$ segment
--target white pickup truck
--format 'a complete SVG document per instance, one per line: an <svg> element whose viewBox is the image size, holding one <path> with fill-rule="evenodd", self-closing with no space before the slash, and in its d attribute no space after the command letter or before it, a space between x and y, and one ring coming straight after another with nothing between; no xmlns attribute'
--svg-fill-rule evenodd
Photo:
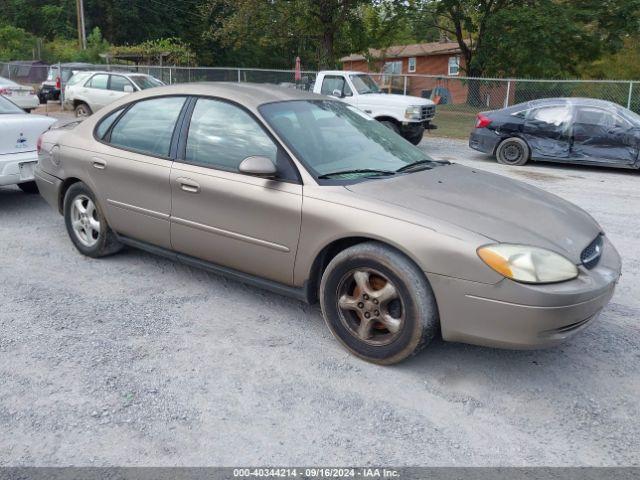
<svg viewBox="0 0 640 480"><path fill-rule="evenodd" d="M425 128L431 128L430 123L435 116L436 110L435 104L431 100L413 96L381 93L379 87L367 73L352 71L320 71L313 86L313 92L336 97L343 101L352 105L363 111L398 133L415 145L421 141Z"/></svg>

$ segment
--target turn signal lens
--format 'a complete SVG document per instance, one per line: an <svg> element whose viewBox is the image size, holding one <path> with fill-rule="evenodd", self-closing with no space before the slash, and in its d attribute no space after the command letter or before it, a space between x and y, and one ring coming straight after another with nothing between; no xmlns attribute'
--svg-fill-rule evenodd
<svg viewBox="0 0 640 480"><path fill-rule="evenodd" d="M510 244L495 244L482 247L477 250L479 257L490 267L499 274L516 281L527 283L554 283L569 280L578 276L578 270L575 264L561 255L546 249L531 246Z"/></svg>

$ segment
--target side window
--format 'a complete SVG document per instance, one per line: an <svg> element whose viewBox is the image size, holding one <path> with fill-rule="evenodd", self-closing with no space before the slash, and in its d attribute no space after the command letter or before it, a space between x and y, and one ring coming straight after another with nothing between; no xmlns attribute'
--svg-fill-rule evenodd
<svg viewBox="0 0 640 480"><path fill-rule="evenodd" d="M118 116L122 111L122 109L118 109L101 120L96 130L96 135L99 139L103 139L106 133L110 127L114 122Z"/></svg>
<svg viewBox="0 0 640 480"><path fill-rule="evenodd" d="M333 95L334 90L338 90L342 92L346 95L352 95L352 91L346 83L344 77L340 76L325 76L321 88L321 94L326 95Z"/></svg>
<svg viewBox="0 0 640 480"><path fill-rule="evenodd" d="M451 76L456 76L459 74L460 64L460 57L458 56L453 56L448 58L448 75Z"/></svg>
<svg viewBox="0 0 640 480"><path fill-rule="evenodd" d="M114 146L126 148L156 156L167 157L169 153L170 144L176 122L185 101L185 97L163 97L140 101L132 106L119 120L112 129L109 143Z"/></svg>
<svg viewBox="0 0 640 480"><path fill-rule="evenodd" d="M133 86L130 81L126 78L119 75L111 75L110 83L109 86L109 90L116 91L125 92L125 86L129 86L133 89Z"/></svg>
<svg viewBox="0 0 640 480"><path fill-rule="evenodd" d="M90 79L85 86L90 88L101 89L107 89L108 79L108 75L104 74L97 74Z"/></svg>
<svg viewBox="0 0 640 480"><path fill-rule="evenodd" d="M571 112L569 106L551 106L535 109L530 112L530 120L539 123L543 123L559 127L568 124L571 118Z"/></svg>
<svg viewBox="0 0 640 480"><path fill-rule="evenodd" d="M226 102L210 99L198 99L191 118L186 144L185 161L222 170L237 172L240 163L249 156L264 156L269 158L280 167L278 160L278 148L253 117L241 108Z"/></svg>

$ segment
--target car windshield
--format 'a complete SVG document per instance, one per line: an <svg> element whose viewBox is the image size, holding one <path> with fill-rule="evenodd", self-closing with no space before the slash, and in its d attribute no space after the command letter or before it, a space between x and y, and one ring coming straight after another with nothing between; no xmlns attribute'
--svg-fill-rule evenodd
<svg viewBox="0 0 640 480"><path fill-rule="evenodd" d="M356 75L349 75L354 87L359 94L378 93L380 91L378 86L369 75L360 74Z"/></svg>
<svg viewBox="0 0 640 480"><path fill-rule="evenodd" d="M138 75L128 77L142 90L155 87L162 86L163 83L151 76Z"/></svg>
<svg viewBox="0 0 640 480"><path fill-rule="evenodd" d="M9 114L24 113L24 111L16 105L2 96L0 94L0 114Z"/></svg>
<svg viewBox="0 0 640 480"><path fill-rule="evenodd" d="M437 164L422 151L380 123L354 107L339 101L325 100L297 100L265 104L258 109L267 122L293 151L315 177L342 179L351 179L396 174L400 169L416 162Z"/></svg>

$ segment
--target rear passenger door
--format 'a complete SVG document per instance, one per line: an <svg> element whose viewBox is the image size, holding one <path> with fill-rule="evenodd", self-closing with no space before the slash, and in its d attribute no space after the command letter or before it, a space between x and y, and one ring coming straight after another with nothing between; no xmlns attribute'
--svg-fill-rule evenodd
<svg viewBox="0 0 640 480"><path fill-rule="evenodd" d="M170 232L169 217L171 209L170 173L172 161L171 145L187 98L183 96L167 96L140 100L129 107L120 109L104 118L96 127L95 135L99 141L93 143L98 146L88 159L87 167L90 180L95 186L92 191L100 193L99 202L111 227L119 234L166 248L170 248Z"/></svg>
<svg viewBox="0 0 640 480"><path fill-rule="evenodd" d="M107 74L95 74L85 83L85 87L81 93L84 94L92 111L96 111L110 103L109 96L110 98L110 93L108 89L109 75Z"/></svg>
<svg viewBox="0 0 640 480"><path fill-rule="evenodd" d="M172 207L171 214L171 242L173 249L181 253L236 270L291 285L301 222L302 188L297 171L286 154L255 117L239 105L215 98L199 98L193 107L193 111L178 148L178 156L171 170ZM267 179L240 173L238 167L245 158L256 155L269 157L276 165L279 175L274 179Z"/></svg>

